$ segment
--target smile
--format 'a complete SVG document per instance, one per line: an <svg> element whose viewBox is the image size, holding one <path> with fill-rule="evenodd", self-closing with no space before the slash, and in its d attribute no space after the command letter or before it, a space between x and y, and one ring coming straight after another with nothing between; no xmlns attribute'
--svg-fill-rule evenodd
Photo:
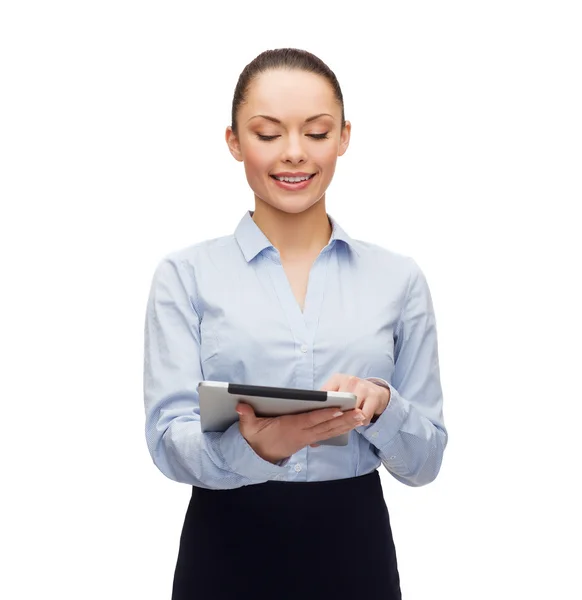
<svg viewBox="0 0 582 600"><path fill-rule="evenodd" d="M311 175L298 177L278 177L273 175L269 175L274 181L277 186L283 189L288 190L300 190L304 189L309 186L316 174Z"/></svg>
<svg viewBox="0 0 582 600"><path fill-rule="evenodd" d="M275 179L279 181L285 181L291 183L297 183L303 181L305 181L313 177L316 174L311 175L299 177L280 177L273 175L271 176Z"/></svg>

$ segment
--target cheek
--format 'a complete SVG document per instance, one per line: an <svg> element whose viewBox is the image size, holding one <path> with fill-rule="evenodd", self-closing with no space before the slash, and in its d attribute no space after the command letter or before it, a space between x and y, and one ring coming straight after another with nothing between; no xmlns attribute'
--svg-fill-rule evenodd
<svg viewBox="0 0 582 600"><path fill-rule="evenodd" d="M245 170L248 176L256 177L264 174L265 170L267 170L270 163L270 157L263 147L251 146L246 149L244 156L244 160Z"/></svg>
<svg viewBox="0 0 582 600"><path fill-rule="evenodd" d="M337 161L337 149L334 145L334 147L330 147L318 149L315 149L311 154L314 161L322 167L325 171L333 170Z"/></svg>

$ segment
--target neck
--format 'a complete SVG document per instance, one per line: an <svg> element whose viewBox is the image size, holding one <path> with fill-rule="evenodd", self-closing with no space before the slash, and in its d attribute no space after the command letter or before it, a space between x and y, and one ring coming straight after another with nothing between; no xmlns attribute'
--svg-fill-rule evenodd
<svg viewBox="0 0 582 600"><path fill-rule="evenodd" d="M329 242L332 230L326 211L324 197L306 211L296 214L286 213L275 208L255 196L255 210L252 217L254 221L277 250L283 260L296 260L318 255Z"/></svg>

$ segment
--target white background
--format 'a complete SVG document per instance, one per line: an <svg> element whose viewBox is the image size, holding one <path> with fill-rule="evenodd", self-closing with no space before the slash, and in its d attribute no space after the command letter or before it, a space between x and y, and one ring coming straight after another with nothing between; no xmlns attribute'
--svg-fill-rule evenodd
<svg viewBox="0 0 582 600"><path fill-rule="evenodd" d="M327 209L351 235L414 257L428 277L436 312L449 444L439 478L424 488L409 488L382 472L385 496L391 513L405 600L454 599L582 598L579 576L582 496L577 492L581 453L581 280L582 50L579 2L550 1L336 2L292 5L263 2L215 3L131 1L30 2L13 0L0 7L1 365L2 430L0 436L3 478L0 542L4 548L0 595L8 600L40 598L81 599L169 599L181 528L191 489L164 478L149 459L143 429L142 350L146 300L155 265L166 253L204 239L229 234L253 203L242 166L229 155L224 139L236 80L242 68L264 49L291 46L310 50L327 62L340 78L353 140L329 189ZM337 572L321 576L373 577L354 549ZM309 566L305 556L282 568L284 578ZM363 544L374 531L361 531ZM358 506L346 519L358 519Z"/></svg>

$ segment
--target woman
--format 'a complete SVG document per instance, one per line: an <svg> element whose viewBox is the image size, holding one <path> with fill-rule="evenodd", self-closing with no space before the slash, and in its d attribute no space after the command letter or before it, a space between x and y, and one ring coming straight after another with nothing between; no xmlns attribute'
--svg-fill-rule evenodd
<svg viewBox="0 0 582 600"><path fill-rule="evenodd" d="M232 156L242 162L255 200L255 210L244 215L233 235L202 242L166 256L156 268L148 302L145 335L145 395L147 443L154 462L167 477L192 486L192 496L184 522L174 580L172 599L243 598L397 599L401 597L395 547L377 468L382 464L398 480L413 487L427 484L437 476L448 437L443 420L435 318L427 281L415 261L372 244L352 239L326 211L326 193L338 159L348 148L351 126L345 119L341 89L333 72L316 56L293 48L263 52L242 71L235 92L226 140ZM238 403L239 421L222 433L201 433L197 386L204 379L247 384L354 392L358 396L357 408L338 415L335 408L276 418L257 418L249 404ZM317 445L321 441L349 431L348 446Z"/></svg>

